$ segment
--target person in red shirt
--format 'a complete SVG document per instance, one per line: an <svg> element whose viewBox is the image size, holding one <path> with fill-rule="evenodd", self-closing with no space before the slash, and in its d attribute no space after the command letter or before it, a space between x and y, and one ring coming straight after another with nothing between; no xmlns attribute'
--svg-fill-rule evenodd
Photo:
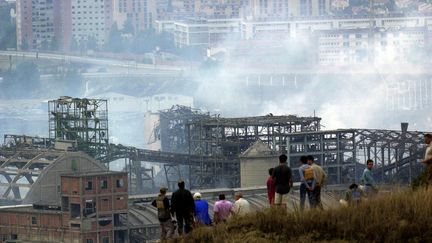
<svg viewBox="0 0 432 243"><path fill-rule="evenodd" d="M267 189L268 197L270 205L273 205L274 203L276 187L274 179L272 177L274 168L271 168L267 171L269 172L269 176L267 180Z"/></svg>

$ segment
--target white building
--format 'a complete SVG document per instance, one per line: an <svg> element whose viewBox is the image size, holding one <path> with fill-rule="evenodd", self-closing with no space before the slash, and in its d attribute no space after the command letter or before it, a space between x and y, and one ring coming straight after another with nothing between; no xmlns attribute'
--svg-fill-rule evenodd
<svg viewBox="0 0 432 243"><path fill-rule="evenodd" d="M180 47L189 46L210 46L228 39L239 39L241 34L240 33L240 19L204 19L202 20L178 21L174 21L174 39L176 46Z"/></svg>
<svg viewBox="0 0 432 243"><path fill-rule="evenodd" d="M71 0L71 28L72 38L78 42L85 41L90 38L94 38L97 42L98 45L103 45L107 40L108 35L112 25L112 1L108 0Z"/></svg>
<svg viewBox="0 0 432 243"><path fill-rule="evenodd" d="M17 15L16 19L17 29L17 45L18 49L28 48L31 49L48 48L54 37L54 6L51 0L17 0L16 5Z"/></svg>
<svg viewBox="0 0 432 243"><path fill-rule="evenodd" d="M368 18L313 18L309 19L299 18L292 18L289 20L260 20L262 21L243 19L204 19L184 21L156 21L157 30L160 32L166 31L174 34L175 44L180 47L189 46L199 46L212 47L219 43L229 40L235 40L239 39L248 40L258 39L274 40L298 37L311 37L315 31L338 30L349 30L373 28L382 28L386 29L393 28L405 28L432 27L432 16L402 17L390 17L376 17L372 21Z"/></svg>
<svg viewBox="0 0 432 243"><path fill-rule="evenodd" d="M324 65L345 64L343 65L372 63L381 64L408 63L411 57L419 54L414 51L421 50L427 40L428 29L424 28L418 27L416 28L376 28L372 30L368 28L345 30L328 30L315 32L318 49L318 63Z"/></svg>

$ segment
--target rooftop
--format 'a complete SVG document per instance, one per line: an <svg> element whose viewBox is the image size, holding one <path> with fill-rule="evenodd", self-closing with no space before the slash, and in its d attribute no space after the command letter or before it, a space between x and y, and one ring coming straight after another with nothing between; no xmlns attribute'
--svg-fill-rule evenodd
<svg viewBox="0 0 432 243"><path fill-rule="evenodd" d="M63 177L81 177L94 176L98 176L115 175L127 175L127 172L115 171L99 171L95 172L89 172L71 173L60 175Z"/></svg>

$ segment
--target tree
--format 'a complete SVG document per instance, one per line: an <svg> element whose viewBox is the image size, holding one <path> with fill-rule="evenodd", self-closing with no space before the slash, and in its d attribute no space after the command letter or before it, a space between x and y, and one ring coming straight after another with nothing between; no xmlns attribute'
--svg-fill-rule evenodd
<svg viewBox="0 0 432 243"><path fill-rule="evenodd" d="M70 46L70 49L75 52L78 51L79 51L79 46L77 40L74 38L72 38Z"/></svg>
<svg viewBox="0 0 432 243"><path fill-rule="evenodd" d="M94 35L90 36L89 36L86 41L86 49L95 50L99 49L98 48L98 45L97 40L94 36Z"/></svg>
<svg viewBox="0 0 432 243"><path fill-rule="evenodd" d="M50 50L53 51L58 51L59 49L59 43L56 37L54 35L51 39L50 44Z"/></svg>
<svg viewBox="0 0 432 243"><path fill-rule="evenodd" d="M11 21L10 12L12 8L11 5L4 5L0 6L0 49L5 50L9 48L16 48L17 43L16 36L16 26L15 22Z"/></svg>
<svg viewBox="0 0 432 243"><path fill-rule="evenodd" d="M28 40L27 38L23 38L22 41L20 48L20 49L25 51L29 50L29 45Z"/></svg>
<svg viewBox="0 0 432 243"><path fill-rule="evenodd" d="M50 50L50 44L47 40L43 40L41 43L41 46L37 49L44 50Z"/></svg>
<svg viewBox="0 0 432 243"><path fill-rule="evenodd" d="M120 31L119 32L117 24L118 23L114 22L109 35L108 41L106 45L106 51L113 52L119 52L123 51L124 47L124 46Z"/></svg>
<svg viewBox="0 0 432 243"><path fill-rule="evenodd" d="M134 27L133 25L132 20L129 16L125 22L124 22L122 31L124 32L122 33L133 34L135 33Z"/></svg>

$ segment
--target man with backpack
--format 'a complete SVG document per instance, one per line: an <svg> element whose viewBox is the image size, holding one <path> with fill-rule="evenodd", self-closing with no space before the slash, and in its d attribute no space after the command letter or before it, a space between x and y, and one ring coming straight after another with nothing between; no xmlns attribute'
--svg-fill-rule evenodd
<svg viewBox="0 0 432 243"><path fill-rule="evenodd" d="M303 211L306 197L306 193L308 195L309 203L309 204L311 208L315 208L316 204L313 191L314 191L316 184L316 175L314 171L310 165L308 165L308 160L306 156L301 156L300 161L302 165L299 167L300 183L301 183L300 188L300 210Z"/></svg>
<svg viewBox="0 0 432 243"><path fill-rule="evenodd" d="M161 229L161 241L172 238L174 234L174 229L175 227L173 223L172 216L170 212L170 205L169 200L166 196L167 188L162 187L161 189L160 187L160 193L157 198L152 203L153 206L157 208L158 212L158 218L160 223Z"/></svg>
<svg viewBox="0 0 432 243"><path fill-rule="evenodd" d="M321 189L325 182L327 178L327 174L322 167L315 163L314 158L312 155L307 155L308 163L312 168L315 173L316 177L316 179L315 177L316 183L315 188L313 192L316 205L318 208L323 209L323 206L321 200Z"/></svg>

